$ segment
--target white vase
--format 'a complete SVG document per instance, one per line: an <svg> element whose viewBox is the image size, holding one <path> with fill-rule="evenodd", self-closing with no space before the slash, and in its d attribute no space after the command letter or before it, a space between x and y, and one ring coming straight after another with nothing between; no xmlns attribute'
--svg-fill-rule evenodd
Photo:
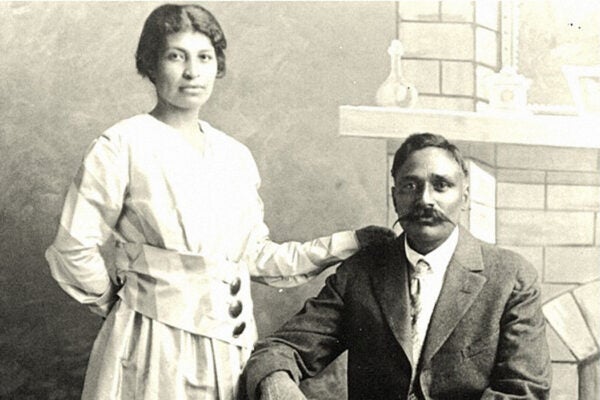
<svg viewBox="0 0 600 400"><path fill-rule="evenodd" d="M376 104L385 107L404 107L408 108L414 106L418 97L418 93L413 84L407 82L402 74L402 64L403 47L399 40L393 39L387 51L390 57L391 66L389 75L376 92Z"/></svg>

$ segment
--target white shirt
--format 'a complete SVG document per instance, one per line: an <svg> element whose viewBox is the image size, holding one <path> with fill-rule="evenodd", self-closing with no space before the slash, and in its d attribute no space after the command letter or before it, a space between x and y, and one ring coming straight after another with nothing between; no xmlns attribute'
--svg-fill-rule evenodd
<svg viewBox="0 0 600 400"><path fill-rule="evenodd" d="M405 235L405 253L408 260L413 266L421 259L424 259L431 267L430 271L421 278L421 304L422 306L416 326L419 340L413 344L413 358L416 364L420 356L424 340L435 305L439 297L447 268L456 248L458 241L458 228L456 227L447 239L437 248L425 255L420 254L410 247Z"/></svg>

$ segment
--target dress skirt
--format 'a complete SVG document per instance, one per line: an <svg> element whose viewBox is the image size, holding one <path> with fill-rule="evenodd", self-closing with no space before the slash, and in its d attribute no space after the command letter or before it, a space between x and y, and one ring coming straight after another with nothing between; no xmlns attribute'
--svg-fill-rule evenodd
<svg viewBox="0 0 600 400"><path fill-rule="evenodd" d="M128 307L122 300L118 300L105 321L95 341L88 365L82 399L163 400L195 399L202 400L228 400L236 398L238 380L251 349L240 347L218 340L190 333L161 323L145 316Z"/></svg>

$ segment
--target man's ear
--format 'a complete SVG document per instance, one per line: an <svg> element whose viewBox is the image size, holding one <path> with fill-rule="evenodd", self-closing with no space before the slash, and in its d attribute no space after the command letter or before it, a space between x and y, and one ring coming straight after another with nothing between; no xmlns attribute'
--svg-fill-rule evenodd
<svg viewBox="0 0 600 400"><path fill-rule="evenodd" d="M470 190L469 186L470 185L466 184L463 190L462 200L462 204L461 208L463 211L467 209L469 204Z"/></svg>
<svg viewBox="0 0 600 400"><path fill-rule="evenodd" d="M391 188L391 195L393 203L394 209L397 213L398 212L396 203L395 192L396 188L397 187L393 186Z"/></svg>

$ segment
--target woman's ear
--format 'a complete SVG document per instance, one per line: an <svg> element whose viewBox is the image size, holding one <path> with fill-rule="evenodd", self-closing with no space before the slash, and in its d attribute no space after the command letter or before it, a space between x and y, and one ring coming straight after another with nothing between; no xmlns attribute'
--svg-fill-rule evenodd
<svg viewBox="0 0 600 400"><path fill-rule="evenodd" d="M155 67L154 67L147 69L147 76L150 81L154 84L156 81L155 76L156 78L156 72Z"/></svg>

